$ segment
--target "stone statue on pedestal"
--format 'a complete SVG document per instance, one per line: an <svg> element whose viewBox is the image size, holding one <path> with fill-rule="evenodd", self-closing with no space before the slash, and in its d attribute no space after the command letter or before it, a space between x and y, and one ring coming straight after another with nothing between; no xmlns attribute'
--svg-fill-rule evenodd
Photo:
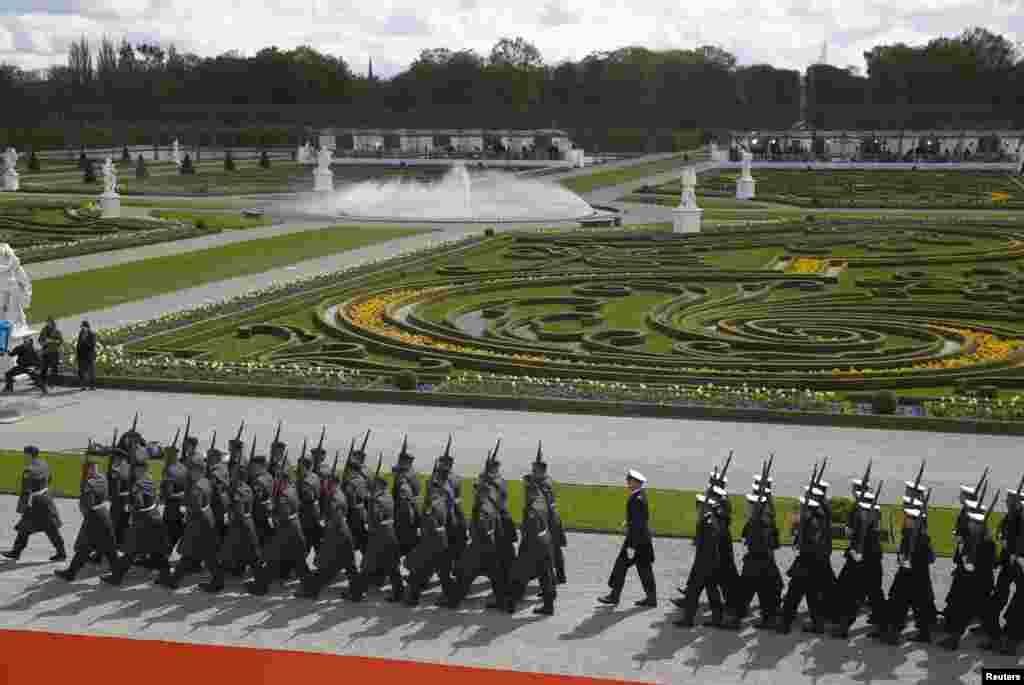
<svg viewBox="0 0 1024 685"><path fill-rule="evenodd" d="M324 147L320 149L317 158L317 167L314 172L314 191L319 192L328 192L333 191L333 174L331 167L333 152L330 148Z"/></svg>
<svg viewBox="0 0 1024 685"><path fill-rule="evenodd" d="M752 154L746 150L741 150L741 176L744 180L752 178L751 175L751 170Z"/></svg>
<svg viewBox="0 0 1024 685"><path fill-rule="evenodd" d="M104 195L113 195L117 194L117 182L116 169L110 157L107 157L102 168L104 184Z"/></svg>
<svg viewBox="0 0 1024 685"><path fill-rule="evenodd" d="M0 243L0 318L10 321L12 325L11 337L19 337L19 331L23 331L28 328L25 310L30 307L32 295L32 288L31 281L13 250L7 243Z"/></svg>
<svg viewBox="0 0 1024 685"><path fill-rule="evenodd" d="M100 200L101 218L120 218L120 198L117 188L117 182L116 169L110 157L105 160L102 170L104 185L104 191L100 196Z"/></svg>
<svg viewBox="0 0 1024 685"><path fill-rule="evenodd" d="M3 158L4 162L3 183L3 190L8 191L17 191L19 188L19 177L16 166L19 156L14 148L10 147L5 151Z"/></svg>
<svg viewBox="0 0 1024 685"><path fill-rule="evenodd" d="M756 182L751 175L751 165L752 155L748 150L742 150L742 172L740 177L737 181L736 192L736 198L742 200L749 200L755 197Z"/></svg>
<svg viewBox="0 0 1024 685"><path fill-rule="evenodd" d="M682 186L682 190L681 201L679 207L692 209L697 207L695 189L697 179L696 170L692 167L688 167L683 170L681 178Z"/></svg>
<svg viewBox="0 0 1024 685"><path fill-rule="evenodd" d="M172 143L172 159L175 165L180 169L182 164L182 160L179 143L178 139L174 139Z"/></svg>
<svg viewBox="0 0 1024 685"><path fill-rule="evenodd" d="M332 151L328 148L322 148L318 154L318 171L329 171L332 163L333 155Z"/></svg>

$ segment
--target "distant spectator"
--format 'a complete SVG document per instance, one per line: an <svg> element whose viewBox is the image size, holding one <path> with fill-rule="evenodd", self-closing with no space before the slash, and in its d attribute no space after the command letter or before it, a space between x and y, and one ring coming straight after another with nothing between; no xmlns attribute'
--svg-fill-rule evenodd
<svg viewBox="0 0 1024 685"><path fill-rule="evenodd" d="M124 163L130 163L131 159L127 144L123 148L121 161Z"/></svg>
<svg viewBox="0 0 1024 685"><path fill-rule="evenodd" d="M28 169L31 171L36 172L40 171L40 163L35 151L33 150L29 158L28 165Z"/></svg>
<svg viewBox="0 0 1024 685"><path fill-rule="evenodd" d="M13 392L14 379L21 374L27 374L40 385L42 391L45 395L47 391L44 383L39 383L38 379L40 367L40 359L34 345L33 339L29 337L9 352L8 356L16 357L16 365L5 374L5 383L4 392Z"/></svg>
<svg viewBox="0 0 1024 685"><path fill-rule="evenodd" d="M87 386L91 390L95 390L96 339L88 321L82 321L76 344L76 359L80 388L84 390Z"/></svg>
<svg viewBox="0 0 1024 685"><path fill-rule="evenodd" d="M142 155L140 154L137 159L135 172L136 178L141 179L145 178L147 175L147 171L144 159Z"/></svg>
<svg viewBox="0 0 1024 685"><path fill-rule="evenodd" d="M270 167L270 161L267 151L262 151L259 160L259 167L266 169Z"/></svg>
<svg viewBox="0 0 1024 685"><path fill-rule="evenodd" d="M48 379L52 385L59 372L60 356L61 347L64 341L61 333L57 327L54 319L50 316L39 337L40 346L42 350L42 366L40 382L45 385Z"/></svg>
<svg viewBox="0 0 1024 685"><path fill-rule="evenodd" d="M180 175L194 175L195 171L190 155L186 153L182 161L180 169Z"/></svg>

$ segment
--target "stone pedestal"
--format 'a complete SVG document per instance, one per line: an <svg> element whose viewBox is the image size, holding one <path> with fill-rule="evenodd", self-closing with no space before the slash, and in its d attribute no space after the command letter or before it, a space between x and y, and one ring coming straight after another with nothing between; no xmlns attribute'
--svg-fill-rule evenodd
<svg viewBox="0 0 1024 685"><path fill-rule="evenodd" d="M737 180L736 195L736 199L743 200L749 200L754 198L755 196L756 181L751 177L745 178L742 177Z"/></svg>
<svg viewBox="0 0 1024 685"><path fill-rule="evenodd" d="M314 172L314 192L331 192L334 190L333 179L333 171L318 168Z"/></svg>
<svg viewBox="0 0 1024 685"><path fill-rule="evenodd" d="M677 207L672 210L673 218L673 233L699 233L701 229L701 223L703 210L699 208L695 208Z"/></svg>
<svg viewBox="0 0 1024 685"><path fill-rule="evenodd" d="M119 194L115 193L102 193L99 200L102 218L120 218L121 214L121 203Z"/></svg>
<svg viewBox="0 0 1024 685"><path fill-rule="evenodd" d="M3 175L3 191L10 192L18 191L20 186L19 181L19 174L13 170L8 170Z"/></svg>

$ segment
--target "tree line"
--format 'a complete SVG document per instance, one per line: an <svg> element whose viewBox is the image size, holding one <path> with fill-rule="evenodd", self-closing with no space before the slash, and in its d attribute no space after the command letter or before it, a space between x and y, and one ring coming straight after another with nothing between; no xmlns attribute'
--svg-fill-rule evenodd
<svg viewBox="0 0 1024 685"><path fill-rule="evenodd" d="M976 27L954 38L937 38L922 46L880 45L865 53L866 71L815 64L802 73L765 64L739 67L733 54L713 45L691 50L656 50L628 47L550 66L536 47L522 38L501 38L486 57L471 50L426 49L402 72L389 79L357 75L343 58L324 54L308 46L285 51L271 46L250 57L234 52L205 58L170 47L103 40L97 46L83 39L71 45L67 64L39 74L0 64L0 102L4 102L2 127L29 127L54 118L76 118L75 107L108 105L117 121L163 120L176 105L242 105L219 123L238 124L246 120L245 105L330 106L336 125L389 127L555 127L573 129L625 126L668 129L785 128L802 119L813 128L921 128L1024 126L1024 60L1018 47L1004 37Z"/></svg>

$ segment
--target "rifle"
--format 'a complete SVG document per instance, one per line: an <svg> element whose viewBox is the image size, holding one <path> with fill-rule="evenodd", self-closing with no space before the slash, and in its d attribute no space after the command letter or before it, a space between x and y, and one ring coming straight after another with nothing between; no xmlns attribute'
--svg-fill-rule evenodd
<svg viewBox="0 0 1024 685"><path fill-rule="evenodd" d="M187 421L182 445L183 445L182 451L184 452L184 448L186 443L187 443L190 436L190 425L191 419L190 414L187 418Z"/></svg>
<svg viewBox="0 0 1024 685"><path fill-rule="evenodd" d="M724 465L720 474L718 477L719 480L724 482L727 472L732 460L733 456L733 450L730 450Z"/></svg>
<svg viewBox="0 0 1024 685"><path fill-rule="evenodd" d="M926 460L922 460L922 463L913 485L914 497L916 497L916 493L918 492L918 488L923 477L923 473L926 465Z"/></svg>
<svg viewBox="0 0 1024 685"><path fill-rule="evenodd" d="M275 434L271 444L271 450L273 447L273 445L279 442L282 426L282 422L280 419Z"/></svg>
<svg viewBox="0 0 1024 685"><path fill-rule="evenodd" d="M241 422L240 426L236 435L235 442L240 441L242 436L245 425L244 418Z"/></svg>
<svg viewBox="0 0 1024 685"><path fill-rule="evenodd" d="M118 435L118 431L115 427L113 434L108 461L108 468L107 472L108 482L113 476L114 450L116 447Z"/></svg>
<svg viewBox="0 0 1024 685"><path fill-rule="evenodd" d="M360 451L365 457L365 451L368 441L370 437L371 431L372 430L368 429L364 438Z"/></svg>
<svg viewBox="0 0 1024 685"><path fill-rule="evenodd" d="M307 449L307 440L304 438L299 460L298 459L297 472L297 481L301 482L305 478L304 467L304 460L306 455Z"/></svg>
<svg viewBox="0 0 1024 685"><path fill-rule="evenodd" d="M324 440L325 440L326 429L326 425L323 425L321 434L318 445L315 451L318 455L322 454ZM319 463L315 463L314 466L319 468L320 464Z"/></svg>
<svg viewBox="0 0 1024 685"><path fill-rule="evenodd" d="M1000 492L1001 491L997 489L987 510L984 516L983 521L987 528L987 523L996 505Z"/></svg>
<svg viewBox="0 0 1024 685"><path fill-rule="evenodd" d="M340 450L336 450L336 455L331 469L331 473L330 480L337 484L338 481L337 473L336 471L340 454Z"/></svg>
<svg viewBox="0 0 1024 685"><path fill-rule="evenodd" d="M496 442L495 447L489 459L489 463L496 461L501 442L501 438L499 437Z"/></svg>
<svg viewBox="0 0 1024 685"><path fill-rule="evenodd" d="M208 478L212 477L212 473L213 467L212 457L209 455L209 451L211 451L215 448L217 432L214 430L211 442L206 461L206 474Z"/></svg>
<svg viewBox="0 0 1024 685"><path fill-rule="evenodd" d="M134 433L136 432L139 415L137 411L134 416L133 422L131 427L130 432Z"/></svg>
<svg viewBox="0 0 1024 685"><path fill-rule="evenodd" d="M869 463L867 467L861 482L861 493L866 492L869 486L871 470L872 468L873 460L869 459Z"/></svg>
<svg viewBox="0 0 1024 685"><path fill-rule="evenodd" d="M859 558L863 560L864 551L870 526L870 522L874 519L873 503L872 510L866 514L861 519L861 523L857 545L855 550ZM878 502L884 481L879 482L876 490L874 499L870 502ZM862 497L858 500L864 501L862 490ZM868 514L872 515L870 519L866 518ZM865 483L867 481L865 476Z"/></svg>
<svg viewBox="0 0 1024 685"><path fill-rule="evenodd" d="M178 440L181 432L180 426L176 431L176 433L170 446L173 449L177 449Z"/></svg>

